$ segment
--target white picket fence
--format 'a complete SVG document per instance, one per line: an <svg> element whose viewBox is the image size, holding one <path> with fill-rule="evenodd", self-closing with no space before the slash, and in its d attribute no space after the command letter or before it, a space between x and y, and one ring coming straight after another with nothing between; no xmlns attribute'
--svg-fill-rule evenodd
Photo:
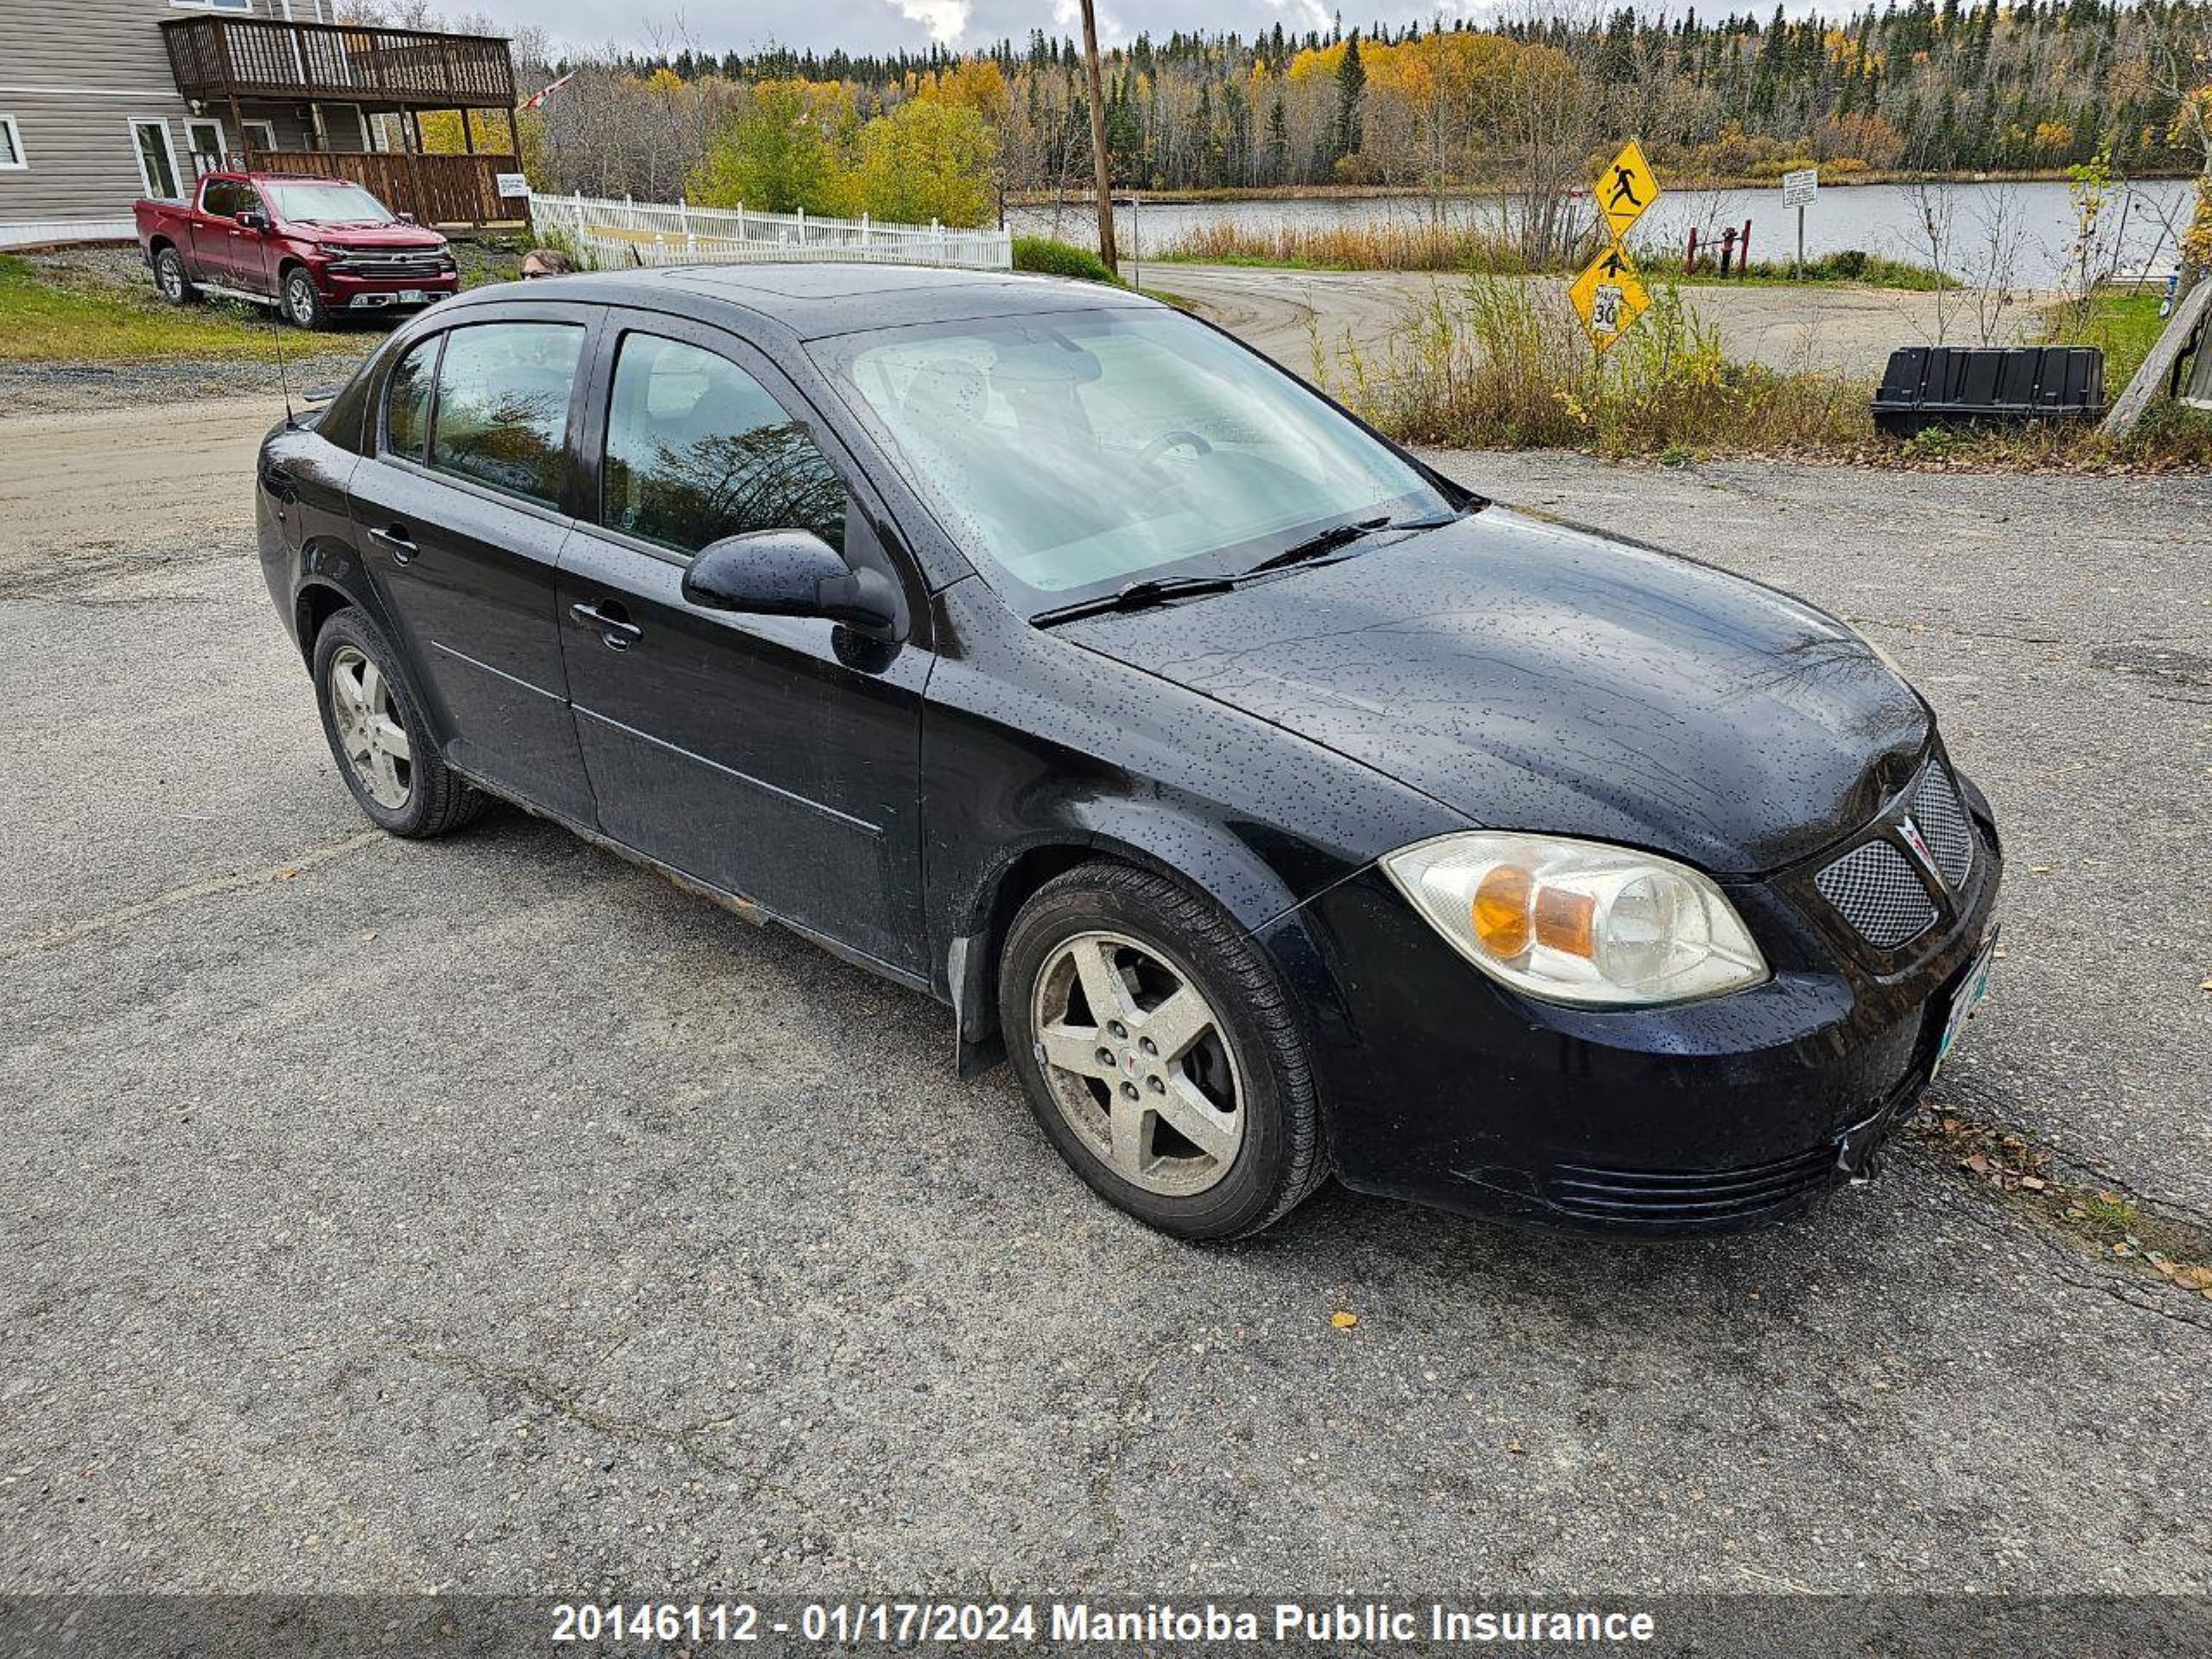
<svg viewBox="0 0 2212 1659"><path fill-rule="evenodd" d="M533 194L531 210L537 232L562 236L601 270L626 266L760 261L824 260L902 263L1001 270L1012 267L1011 236L1002 230L908 226L798 213L769 213L745 208L723 209Z"/></svg>

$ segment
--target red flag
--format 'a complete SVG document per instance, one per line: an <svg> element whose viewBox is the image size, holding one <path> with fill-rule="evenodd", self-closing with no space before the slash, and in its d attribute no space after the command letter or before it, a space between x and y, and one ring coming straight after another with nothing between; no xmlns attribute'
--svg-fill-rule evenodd
<svg viewBox="0 0 2212 1659"><path fill-rule="evenodd" d="M551 94L558 90L574 78L575 71L572 70L556 79L527 99L520 107L524 110L533 110L541 106Z"/></svg>

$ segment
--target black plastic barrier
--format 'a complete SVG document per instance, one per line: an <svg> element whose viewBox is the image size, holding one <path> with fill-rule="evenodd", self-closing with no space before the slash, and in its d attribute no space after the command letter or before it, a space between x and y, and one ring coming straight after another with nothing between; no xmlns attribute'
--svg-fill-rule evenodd
<svg viewBox="0 0 2212 1659"><path fill-rule="evenodd" d="M2100 417L2104 411L2103 355L2100 348L2079 346L1954 347L1914 346L1894 350L1872 404L1874 423L1880 429L1907 438L1927 427Z"/></svg>

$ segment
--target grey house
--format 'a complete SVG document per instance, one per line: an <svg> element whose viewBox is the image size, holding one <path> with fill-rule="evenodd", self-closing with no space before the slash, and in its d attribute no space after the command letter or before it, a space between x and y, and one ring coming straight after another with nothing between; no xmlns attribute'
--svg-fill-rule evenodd
<svg viewBox="0 0 2212 1659"><path fill-rule="evenodd" d="M334 23L337 0L76 0L76 3L8 9L10 15L0 54L0 247L131 236L131 204L139 195L188 195L200 173L224 164L335 175L361 181L394 208L432 223L480 223L517 216L499 193L499 175L519 172L503 119L486 125L480 111L512 112L516 99L508 45L503 38ZM421 115L457 110L462 153L423 153Z"/></svg>

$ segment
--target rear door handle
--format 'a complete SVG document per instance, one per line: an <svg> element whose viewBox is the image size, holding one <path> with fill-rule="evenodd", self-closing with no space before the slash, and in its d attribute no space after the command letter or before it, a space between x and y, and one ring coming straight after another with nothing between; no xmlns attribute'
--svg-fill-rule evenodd
<svg viewBox="0 0 2212 1659"><path fill-rule="evenodd" d="M572 615L587 626L599 631L603 643L611 649L625 650L643 638L643 630L629 620L626 613L618 601L608 600L596 602L578 601L570 607Z"/></svg>
<svg viewBox="0 0 2212 1659"><path fill-rule="evenodd" d="M390 551L397 563L403 565L411 563L420 551L417 544L406 532L403 527L395 525L389 528L372 528L368 532L370 538Z"/></svg>

